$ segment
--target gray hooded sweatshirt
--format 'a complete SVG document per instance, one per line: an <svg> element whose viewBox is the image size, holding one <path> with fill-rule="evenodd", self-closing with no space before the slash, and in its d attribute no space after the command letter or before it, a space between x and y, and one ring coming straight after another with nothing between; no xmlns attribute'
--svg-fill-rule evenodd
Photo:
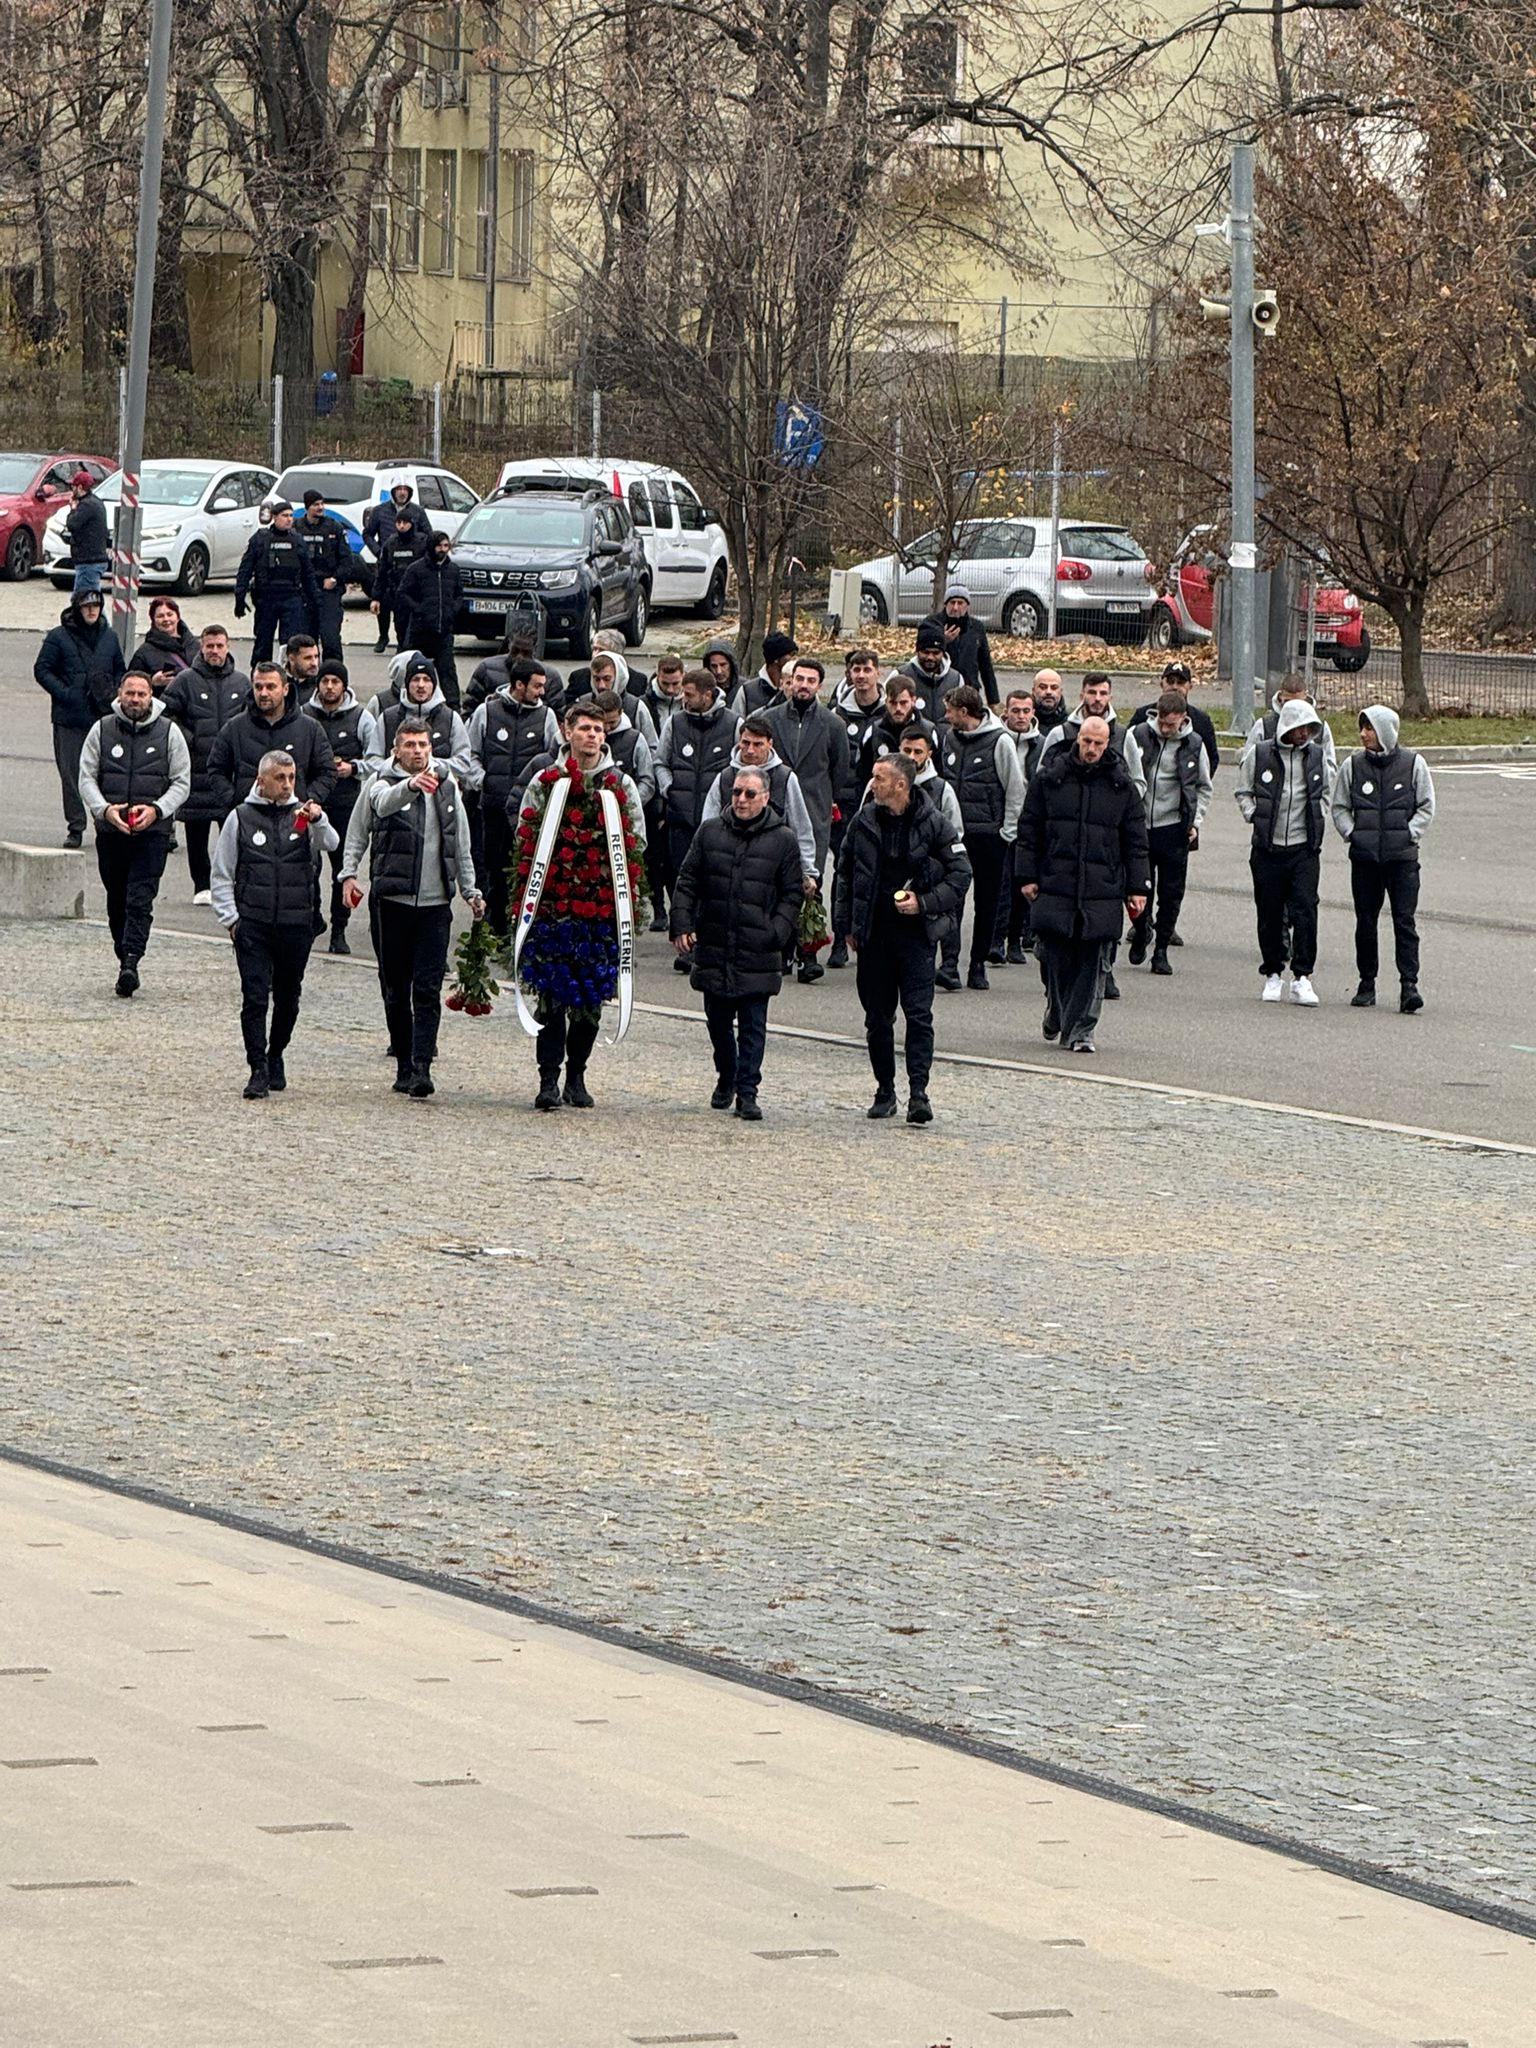
<svg viewBox="0 0 1536 2048"><path fill-rule="evenodd" d="M385 739L385 716L390 706L381 711L366 710L358 728L365 772L376 775L391 759L391 751ZM467 728L458 713L451 712L450 752L445 761L461 788L474 788L476 766ZM407 714L425 717L447 705L441 686L434 681L433 693L424 703L413 704L403 697Z"/></svg>
<svg viewBox="0 0 1536 2048"><path fill-rule="evenodd" d="M1295 746L1284 744L1285 735L1304 727L1316 727L1318 738L1326 729L1319 713L1307 699L1288 700L1280 709L1276 736L1284 781L1278 800L1272 844L1276 848L1307 844L1309 799L1303 767L1307 746L1299 741ZM1259 741L1250 738L1243 754L1235 796L1244 820L1252 824L1257 808L1254 790L1255 765Z"/></svg>
<svg viewBox="0 0 1536 2048"><path fill-rule="evenodd" d="M1417 846L1432 824L1435 813L1435 796L1429 768L1422 755L1414 753L1413 792L1415 808L1408 822L1409 835ZM1353 835L1355 822L1351 801L1351 757L1346 757L1339 765L1332 784L1330 813L1334 827L1346 841ZM1398 747L1400 724L1398 713L1385 705L1367 706L1360 716L1370 723L1380 743L1380 752L1375 757L1385 766Z"/></svg>

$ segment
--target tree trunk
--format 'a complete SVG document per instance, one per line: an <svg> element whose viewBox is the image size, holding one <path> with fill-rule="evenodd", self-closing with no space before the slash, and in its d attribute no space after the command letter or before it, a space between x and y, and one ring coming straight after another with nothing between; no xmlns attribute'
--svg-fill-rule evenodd
<svg viewBox="0 0 1536 2048"><path fill-rule="evenodd" d="M1399 607L1389 607L1400 637L1401 699L1400 709L1403 718L1426 719L1432 714L1424 676L1423 657L1425 598L1421 593L1404 599Z"/></svg>
<svg viewBox="0 0 1536 2048"><path fill-rule="evenodd" d="M58 353L66 318L58 298L57 257L52 207L45 180L44 144L40 142L27 148L26 162L37 251L37 288L28 324L29 337L39 354L49 360Z"/></svg>
<svg viewBox="0 0 1536 2048"><path fill-rule="evenodd" d="M189 373L193 371L190 313L183 260L183 240L187 209L187 176L198 105L197 81L190 71L179 73L166 138L166 153L161 182L150 349L151 366Z"/></svg>
<svg viewBox="0 0 1536 2048"><path fill-rule="evenodd" d="M307 450L315 377L314 334L313 329L319 247L314 235L305 235L274 260L269 276L269 290L275 321L271 366L273 375L284 378L284 410L281 456L284 467L301 459Z"/></svg>

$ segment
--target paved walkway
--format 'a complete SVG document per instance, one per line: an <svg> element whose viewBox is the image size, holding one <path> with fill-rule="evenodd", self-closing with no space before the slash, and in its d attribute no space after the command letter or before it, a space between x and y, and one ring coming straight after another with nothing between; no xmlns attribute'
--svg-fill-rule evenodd
<svg viewBox="0 0 1536 2048"><path fill-rule="evenodd" d="M0 1567L7 1590L0 1747L6 1909L0 1925L0 2032L11 2048L298 2048L451 2048L729 2042L766 2048L977 2048L1045 2039L1078 2048L1366 2048L1371 2044L1527 2048L1536 2000L1536 1946L1266 1854L937 1748L177 1514L0 1463Z"/></svg>

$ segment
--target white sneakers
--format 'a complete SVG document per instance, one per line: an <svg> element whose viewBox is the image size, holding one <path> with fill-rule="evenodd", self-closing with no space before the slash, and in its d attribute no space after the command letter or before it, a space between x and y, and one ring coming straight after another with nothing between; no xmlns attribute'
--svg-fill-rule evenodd
<svg viewBox="0 0 1536 2048"><path fill-rule="evenodd" d="M192 900L194 905L209 905L211 901L211 892L207 890L200 890L195 892Z"/></svg>
<svg viewBox="0 0 1536 2048"><path fill-rule="evenodd" d="M1304 1007L1318 1007L1320 999L1307 976L1297 976L1291 983L1289 993L1291 1002ZM1273 974L1265 978L1261 993L1261 1000L1268 1002L1281 1002L1283 990L1281 974Z"/></svg>

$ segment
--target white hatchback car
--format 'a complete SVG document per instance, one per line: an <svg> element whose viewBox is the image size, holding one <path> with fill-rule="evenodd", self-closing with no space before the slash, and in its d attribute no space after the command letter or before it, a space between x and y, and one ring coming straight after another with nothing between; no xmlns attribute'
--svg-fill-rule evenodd
<svg viewBox="0 0 1536 2048"><path fill-rule="evenodd" d="M306 490L319 490L326 506L347 527L354 554L371 565L374 553L361 542L362 521L374 504L385 501L396 484L408 484L434 530L442 530L454 538L468 513L481 501L477 493L458 475L434 466L397 459L374 462L341 459L311 459L285 469L267 496L289 502L300 515Z"/></svg>
<svg viewBox="0 0 1536 2048"><path fill-rule="evenodd" d="M1156 598L1156 569L1126 528L1107 522L1061 520L1054 575L1058 631L1095 633L1140 644ZM1052 574L1049 521L1009 517L966 521L958 531L948 573L970 590L972 614L986 627L1023 640L1043 638L1048 628ZM916 624L936 610L943 596L933 590L937 535L931 532L910 543L903 555L888 555L855 565L862 584L861 617L872 624Z"/></svg>
<svg viewBox="0 0 1536 2048"><path fill-rule="evenodd" d="M145 462L140 470L142 586L168 588L195 597L212 581L232 582L250 535L257 529L260 505L275 480L272 471L257 465L166 457ZM58 589L70 588L72 575L64 532L65 506L46 524L42 565ZM121 471L112 473L97 488L96 495L109 509L109 524L114 520L122 483Z"/></svg>
<svg viewBox="0 0 1536 2048"><path fill-rule="evenodd" d="M692 485L676 471L659 465L627 461L572 457L510 461L502 466L499 488L515 478L577 479L605 487L626 504L652 572L651 610L687 609L706 619L718 618L724 610L729 572L729 556L725 532L716 514L706 510Z"/></svg>

